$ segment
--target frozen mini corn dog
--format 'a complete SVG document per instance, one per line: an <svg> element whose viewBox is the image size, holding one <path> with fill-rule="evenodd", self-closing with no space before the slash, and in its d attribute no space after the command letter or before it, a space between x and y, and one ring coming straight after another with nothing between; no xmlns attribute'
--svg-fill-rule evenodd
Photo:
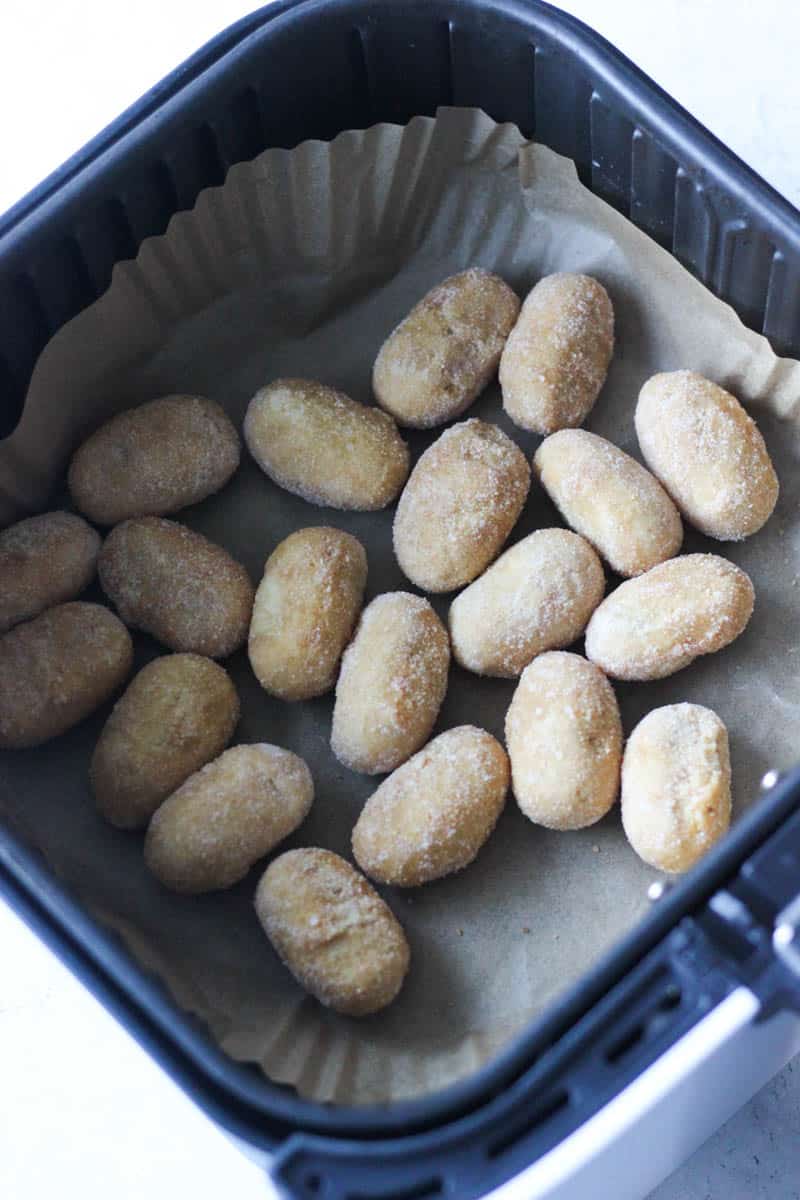
<svg viewBox="0 0 800 1200"><path fill-rule="evenodd" d="M626 746L622 769L622 822L630 844L642 860L660 870L675 873L688 870L728 831L731 813L731 775L727 729L714 711L695 704L681 703L652 710L634 729Z"/></svg>
<svg viewBox="0 0 800 1200"><path fill-rule="evenodd" d="M446 279L428 292L389 336L379 352L373 369L373 390L378 403L403 426L430 428L461 415L482 391L496 372L503 346L519 314L520 303L515 293L500 277L480 268L471 268Z"/></svg>
<svg viewBox="0 0 800 1200"><path fill-rule="evenodd" d="M473 580L492 562L508 537L523 508L530 485L530 470L521 449L498 427L473 418L447 429L420 457L401 496L395 516L393 535L395 553L403 573L420 588L435 593L451 591Z"/></svg>
<svg viewBox="0 0 800 1200"><path fill-rule="evenodd" d="M348 862L326 849L309 848L289 851L276 858L266 870L258 886L255 899L256 914L275 951L302 987L322 1004L342 1014L359 1017L384 1009L398 994L409 967L410 951L404 932L390 909L366 880Z"/></svg>
<svg viewBox="0 0 800 1200"><path fill-rule="evenodd" d="M598 668L577 654L556 651L538 655L523 672L506 716L506 740L511 763L513 791L521 811L535 824L558 830L574 830L594 824L612 808L618 794L622 745L622 728L618 705L611 685Z"/></svg>
<svg viewBox="0 0 800 1200"><path fill-rule="evenodd" d="M582 429L565 429L548 436L538 448L533 461L534 472L570 527L586 538L617 573L626 576L638 575L678 553L683 539L683 529L679 513L661 484L640 464L606 439Z"/></svg>
<svg viewBox="0 0 800 1200"><path fill-rule="evenodd" d="M124 625L109 609L97 604L75 601L48 609L32 620L19 625L0 638L0 749L8 749L38 746L63 733L81 721L108 699L124 681L132 668L133 650L130 636Z"/></svg>
<svg viewBox="0 0 800 1200"><path fill-rule="evenodd" d="M537 654L569 645L583 633L590 616L602 599L606 583L599 556L584 538L570 531L556 528L535 531L509 549L479 578L454 599L450 609L449 623L453 653L458 664L478 674L509 678L517 676Z"/></svg>
<svg viewBox="0 0 800 1200"><path fill-rule="evenodd" d="M75 453L69 469L68 485L75 505L89 519L101 525L113 525L130 518L171 514L220 490L237 470L240 457L240 440L232 422L218 403L203 397L188 395L169 395L117 414L90 436Z"/></svg>
<svg viewBox="0 0 800 1200"><path fill-rule="evenodd" d="M153 660L135 676L109 716L93 754L90 767L90 781L97 808L108 821L120 828L144 827L161 803L194 773L225 750L237 723L240 709L237 691L224 669L210 659L192 654L169 654Z"/></svg>
<svg viewBox="0 0 800 1200"><path fill-rule="evenodd" d="M341 655L352 634L361 607L367 576L367 556L360 542L349 534L333 528L320 527L297 530L278 545L267 561L263 577L256 594L249 634L248 651L251 664L262 687L269 693L289 702L319 696L333 687Z"/></svg>
<svg viewBox="0 0 800 1200"><path fill-rule="evenodd" d="M102 548L98 563L100 584L127 625L148 633L174 651L198 654L213 658L227 657L244 643L248 631L255 592L246 570L225 549L177 522L151 517L123 522L111 531Z"/></svg>
<svg viewBox="0 0 800 1200"><path fill-rule="evenodd" d="M605 381L614 346L614 313L608 294L597 280L587 275L562 273L546 276L537 283L524 302L518 320L507 341L502 354L499 371L504 407L510 418L522 428L544 435L581 424L592 408Z"/></svg>
<svg viewBox="0 0 800 1200"><path fill-rule="evenodd" d="M428 601L411 593L397 592L377 596L364 610L351 643L343 655L332 720L331 745L335 756L350 769L368 774L392 771L419 749L429 737L446 692L450 657L449 642L446 630Z"/></svg>
<svg viewBox="0 0 800 1200"><path fill-rule="evenodd" d="M754 607L754 588L747 574L728 560L711 554L690 554L668 560L635 579L627 580L612 592L595 611L586 630L586 655L608 675L619 680L640 681L664 678L683 668L700 656L716 652L734 641L746 628Z"/></svg>
<svg viewBox="0 0 800 1200"><path fill-rule="evenodd" d="M635 415L636 432L645 461L670 494L688 522L707 535L722 540L741 540L760 530L774 510L779 492L778 480L762 436L755 423L733 395L696 372L683 370L654 375L641 389Z"/></svg>
<svg viewBox="0 0 800 1200"><path fill-rule="evenodd" d="M368 799L353 830L352 844L355 861L369 877L380 883L406 887L417 886L463 869L472 862L491 834L504 807L509 780L508 758L502 746L489 733L473 726L461 726L442 733L391 774Z"/></svg>
<svg viewBox="0 0 800 1200"><path fill-rule="evenodd" d="M384 508L397 496L409 472L409 451L392 418L380 409L360 404L341 392L314 381L299 379L280 379L259 390L250 402L244 422L244 438L255 461L276 484L314 504L344 510L372 511Z"/></svg>
<svg viewBox="0 0 800 1200"><path fill-rule="evenodd" d="M164 886L175 892L197 894L231 887L245 876L251 867L298 827L310 811L314 793L312 775L303 759L287 750L270 744L236 745L192 775L158 808L149 824L144 847L146 865Z"/></svg>
<svg viewBox="0 0 800 1200"><path fill-rule="evenodd" d="M101 540L97 532L80 517L72 513L56 511L37 515L18 522L0 533L0 634L21 622L36 616L46 609L78 597L94 577Z"/></svg>

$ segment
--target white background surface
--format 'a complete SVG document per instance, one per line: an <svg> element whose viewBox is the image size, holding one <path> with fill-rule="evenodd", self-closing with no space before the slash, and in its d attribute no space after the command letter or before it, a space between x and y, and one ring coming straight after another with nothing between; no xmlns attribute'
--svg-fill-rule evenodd
<svg viewBox="0 0 800 1200"><path fill-rule="evenodd" d="M194 1200L263 1198L266 1192L260 1174L202 1116L34 938L0 904L0 1199L14 1200L160 1200L184 1195ZM54 0L4 0L0 5L0 211L4 210L193 50L252 7L238 0ZM800 5L794 0L575 0L560 6L587 21L617 45L785 195L800 207ZM800 1065L790 1066L653 1195L652 1200L797 1200L800 1195Z"/></svg>

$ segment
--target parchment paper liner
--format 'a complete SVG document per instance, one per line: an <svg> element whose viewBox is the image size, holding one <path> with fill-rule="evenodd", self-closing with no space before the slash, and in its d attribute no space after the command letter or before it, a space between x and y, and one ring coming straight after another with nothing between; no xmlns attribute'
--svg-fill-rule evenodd
<svg viewBox="0 0 800 1200"><path fill-rule="evenodd" d="M626 728L658 704L690 699L716 708L730 729L737 812L753 797L764 769L794 762L800 726L797 618L800 536L797 414L800 391L799 364L781 359L664 251L578 183L573 164L477 111L449 109L402 127L384 125L285 151L273 150L231 170L224 186L202 192L194 210L174 216L165 235L144 243L136 261L117 265L109 292L55 336L37 366L21 425L0 448L0 520L62 500L64 462L84 433L113 411L170 391L213 395L240 422L251 394L280 374L314 376L369 403L371 363L384 337L418 297L442 277L473 263L497 270L523 295L542 273L575 269L596 275L609 289L617 313L617 347L609 380L587 425L636 455L632 412L640 384L654 371L692 366L731 388L753 407L782 479L781 501L766 530L742 545L719 546L689 532L685 548L721 550L751 573L757 588L757 613L737 645L659 684L619 687ZM467 872L420 890L387 893L412 942L412 970L399 1000L383 1014L361 1021L338 1018L304 995L277 961L258 926L250 903L260 868L230 893L185 900L162 891L143 867L140 836L115 832L95 816L87 786L87 764L107 709L42 750L6 754L0 764L0 814L33 843L97 918L120 932L135 955L162 977L181 1005L202 1018L225 1050L314 1099L363 1104L426 1093L474 1070L640 916L652 874L627 847L616 810L595 828L567 835L536 829L510 803L495 834ZM274 487L245 455L241 470L226 490L179 517L227 546L259 579L267 553L293 528L327 523L349 530L365 541L370 563L368 595L408 586L392 557L391 513L348 515L314 508ZM274 741L306 756L318 791L312 815L287 846L321 844L348 855L351 825L377 781L351 774L333 759L328 744L332 697L289 707L262 694L242 653L227 663L240 691L244 713L236 741ZM455 667L438 729L474 721L501 737L511 683L476 679ZM536 486L512 539L560 521ZM529 452L538 442L506 422L492 386L468 414L496 420ZM137 636L139 662L157 653L153 642ZM436 433L408 437L416 456Z"/></svg>

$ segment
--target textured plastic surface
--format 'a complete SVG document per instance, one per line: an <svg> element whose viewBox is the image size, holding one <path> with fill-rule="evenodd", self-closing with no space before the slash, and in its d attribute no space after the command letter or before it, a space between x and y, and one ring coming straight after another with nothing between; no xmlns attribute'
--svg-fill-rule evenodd
<svg viewBox="0 0 800 1200"><path fill-rule="evenodd" d="M163 232L173 212L192 205L201 188L221 182L228 167L263 150L386 120L399 122L448 104L478 106L576 160L583 181L655 238L782 350L800 354L800 215L597 35L564 14L532 0L291 0L279 2L232 27L171 75L0 221L0 435L14 427L37 356L53 333L106 289L114 263L134 255L143 238ZM505 1052L471 1079L435 1096L386 1109L344 1110L311 1105L224 1057L197 1024L176 1008L157 980L143 972L114 937L97 927L49 875L40 858L0 829L0 889L187 1090L217 1119L255 1146L280 1149L275 1172L297 1195L423 1197L447 1191L466 1200L509 1177L577 1125L705 1013L737 979L729 944L712 936L720 920L705 905L730 880L757 905L762 866L785 865L779 897L763 901L765 921L790 884L800 832L784 822L797 805L800 775L781 782L687 880L678 885L642 923Z"/></svg>

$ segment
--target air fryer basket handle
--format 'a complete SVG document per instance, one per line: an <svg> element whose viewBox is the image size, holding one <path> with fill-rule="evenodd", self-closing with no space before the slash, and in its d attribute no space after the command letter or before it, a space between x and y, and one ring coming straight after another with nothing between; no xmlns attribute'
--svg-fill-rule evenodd
<svg viewBox="0 0 800 1200"><path fill-rule="evenodd" d="M588 1197L614 1196L614 1200L640 1200L724 1122L800 1049L800 1016L785 1013L758 1024L759 1001L752 991L742 986L732 993L594 1115L540 1157L503 1180L481 1154L480 1140L465 1148L459 1165L433 1150L425 1164L397 1155L365 1157L363 1145L332 1148L315 1139L293 1138L273 1167L278 1194L304 1200L323 1195L328 1200L353 1200L358 1197L392 1200L420 1200L445 1195L465 1200L484 1196L492 1200L584 1200Z"/></svg>

